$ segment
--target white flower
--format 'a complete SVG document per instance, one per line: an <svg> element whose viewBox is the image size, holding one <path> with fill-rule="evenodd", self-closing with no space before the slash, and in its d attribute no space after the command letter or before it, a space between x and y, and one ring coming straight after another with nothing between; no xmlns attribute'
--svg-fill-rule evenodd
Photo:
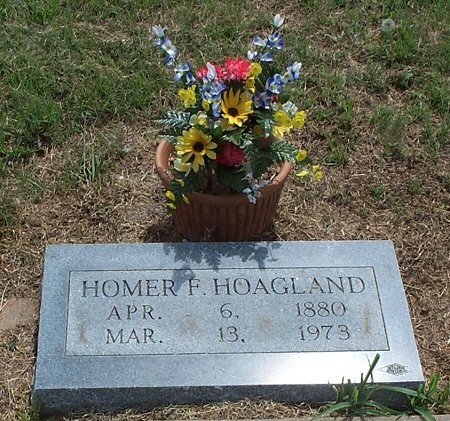
<svg viewBox="0 0 450 421"><path fill-rule="evenodd" d="M197 125L207 127L208 125L208 117L206 112L201 111L191 116L189 122L190 125L193 126Z"/></svg>
<svg viewBox="0 0 450 421"><path fill-rule="evenodd" d="M161 48L171 57L175 57L177 50L170 40L166 39L161 45Z"/></svg>
<svg viewBox="0 0 450 421"><path fill-rule="evenodd" d="M298 107L293 103L290 101L288 101L282 105L282 109L287 112L291 115L291 117L298 111Z"/></svg>
<svg viewBox="0 0 450 421"><path fill-rule="evenodd" d="M152 31L158 38L162 38L164 35L164 31L166 30L159 25L156 25L152 27Z"/></svg>
<svg viewBox="0 0 450 421"><path fill-rule="evenodd" d="M284 21L284 17L280 16L280 14L278 14L274 17L273 24L275 28L279 28L283 25Z"/></svg>
<svg viewBox="0 0 450 421"><path fill-rule="evenodd" d="M174 167L178 172L182 172L186 174L185 175L186 177L189 173L192 167L192 163L183 162L181 159L182 158L177 158L174 162Z"/></svg>
<svg viewBox="0 0 450 421"><path fill-rule="evenodd" d="M253 60L258 54L258 52L253 50L249 50L247 53L247 57L249 60Z"/></svg>
<svg viewBox="0 0 450 421"><path fill-rule="evenodd" d="M213 65L208 62L206 66L208 70L207 73L206 77L208 81L213 81L216 79L217 75L216 71Z"/></svg>

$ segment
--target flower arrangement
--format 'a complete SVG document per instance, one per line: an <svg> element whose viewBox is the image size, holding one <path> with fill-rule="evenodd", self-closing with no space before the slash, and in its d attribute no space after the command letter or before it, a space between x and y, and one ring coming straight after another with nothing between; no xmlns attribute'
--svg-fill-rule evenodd
<svg viewBox="0 0 450 421"><path fill-rule="evenodd" d="M165 35L165 30L160 26L153 26L154 42L164 53L166 65L174 67L174 80L185 85L177 92L184 108L182 112L169 111L156 122L166 127L159 133L174 144L175 156L173 164L173 178L165 194L168 208L174 210L180 200L189 203L188 194L194 191L222 194L240 192L246 194L249 201L255 203L259 196L261 187L270 182L271 170L275 164L287 161L295 166L299 177L310 175L317 180L323 175L319 165L312 165L304 149L300 149L285 137L291 130L303 128L307 114L286 98L284 91L287 85L300 78L301 63L297 62L287 65L282 72L277 72L273 53L284 46L279 30L284 23L284 18L278 15L274 17L272 34L264 38L255 36L246 57L227 57L222 65L210 62L194 71L189 63L176 63L178 50Z"/></svg>

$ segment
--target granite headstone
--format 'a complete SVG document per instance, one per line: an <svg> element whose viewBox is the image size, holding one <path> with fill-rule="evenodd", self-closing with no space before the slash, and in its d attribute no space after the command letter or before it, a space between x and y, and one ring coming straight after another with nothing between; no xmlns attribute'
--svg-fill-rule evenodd
<svg viewBox="0 0 450 421"><path fill-rule="evenodd" d="M163 404L190 403L259 397L291 402L322 402L333 399L332 385L339 385L344 378L357 383L377 353L381 356L373 377L374 382L416 388L423 378L393 244L389 241L321 241L316 242L114 244L92 245L51 245L46 248L42 287L37 359L32 395L44 415L84 411L108 411L126 408L147 408Z"/></svg>

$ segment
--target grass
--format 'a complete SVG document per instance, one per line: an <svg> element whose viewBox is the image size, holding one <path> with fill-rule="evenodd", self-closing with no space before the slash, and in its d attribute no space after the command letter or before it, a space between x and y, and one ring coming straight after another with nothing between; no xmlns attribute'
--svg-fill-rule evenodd
<svg viewBox="0 0 450 421"><path fill-rule="evenodd" d="M373 383L373 373L379 361L380 355L376 354L366 374L361 373L361 381L357 384L352 384L350 380L345 383L343 379L341 386L335 387L336 402L331 403L318 415L313 418L315 420L333 414L342 414L346 419L355 417L378 416L393 416L397 417L405 416L418 415L423 419L427 421L435 421L432 410L448 411L449 407L450 382L442 386L439 382L439 375L432 375L427 385L421 383L416 390L397 386L390 386L381 384ZM400 395L404 403L402 410L395 409L381 403L379 399L380 395L387 392L393 394Z"/></svg>
<svg viewBox="0 0 450 421"><path fill-rule="evenodd" d="M450 6L447 0L352 0L287 0L283 4L253 0L240 1L112 0L41 0L4 0L0 6L0 219L0 304L12 297L38 297L43 247L50 242L109 242L180 241L165 210L162 190L153 168L155 129L151 122L164 110L178 108L175 94L178 88L151 42L149 30L155 23L166 26L182 57L196 65L245 53L252 36L265 33L275 13L286 15L287 23L284 33L286 48L280 52L280 62L290 62L295 58L303 63L303 78L292 90L294 101L308 111L307 125L297 140L325 165L325 181L312 187L292 178L285 188L275 227L263 238L284 240L313 239L394 239L420 354L427 375L437 372L448 382L448 334L450 327L448 312L450 266L444 245L449 243L448 224L450 217L450 87ZM9 420L15 419L15 413L29 414L28 399L34 353L36 324L0 334L0 411ZM150 416L159 418L206 417L297 416L303 408L267 403L246 402L230 407L222 403L212 407L164 409ZM118 415L106 418L87 415L87 419L139 419L140 415ZM381 22L390 17L396 26L390 31L382 31ZM15 348L4 346L13 340Z"/></svg>

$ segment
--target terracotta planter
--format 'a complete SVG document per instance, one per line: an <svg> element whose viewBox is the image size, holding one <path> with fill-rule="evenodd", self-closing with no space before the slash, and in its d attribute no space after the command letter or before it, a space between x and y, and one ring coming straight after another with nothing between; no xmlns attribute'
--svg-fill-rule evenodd
<svg viewBox="0 0 450 421"><path fill-rule="evenodd" d="M291 169L291 164L286 162L281 164L280 171L271 183L261 189L261 196L255 204L250 203L245 194L239 193L223 195L215 195L196 192L189 194L189 204L184 203L177 203L177 208L173 214L175 225L180 234L192 241L246 241L264 232L273 221L283 185ZM164 140L158 146L156 153L156 163L157 171L165 187L168 188L171 177L169 165L169 158L175 148L172 144Z"/></svg>

